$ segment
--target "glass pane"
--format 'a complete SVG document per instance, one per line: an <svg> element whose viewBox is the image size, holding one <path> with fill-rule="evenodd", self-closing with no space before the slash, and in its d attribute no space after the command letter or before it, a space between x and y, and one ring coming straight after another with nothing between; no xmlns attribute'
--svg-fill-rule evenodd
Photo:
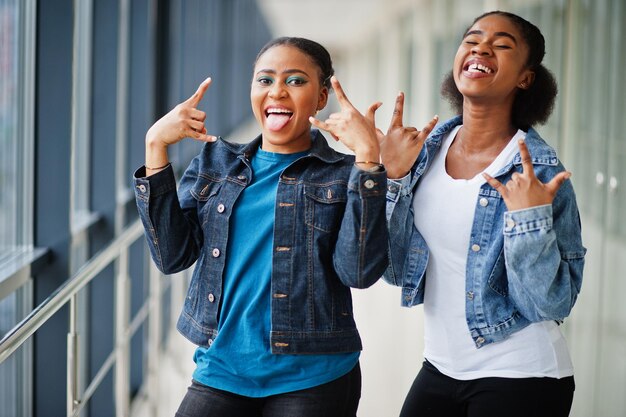
<svg viewBox="0 0 626 417"><path fill-rule="evenodd" d="M626 198L624 192L626 181L626 140L624 133L626 122L624 115L626 108L626 85L623 81L623 69L626 62L626 54L623 47L623 40L626 33L626 7L623 0L603 1L609 6L608 23L604 31L611 36L605 50L610 52L606 57L602 77L608 80L610 87L605 100L609 105L608 135L602 138L609 143L609 151L607 155L607 180L605 189L608 194L604 238L603 264L605 268L602 278L601 317L600 326L601 330L594 415L613 416L626 415L626 398L623 393L626 382L626 305L622 296L626 290L626 282L623 278L623 272L626 268L626 227L622 219L626 211Z"/></svg>
<svg viewBox="0 0 626 417"><path fill-rule="evenodd" d="M0 127L0 263L9 256L17 243L17 224L16 220L18 211L17 180L18 131L19 87L18 71L19 53L18 45L19 39L18 35L19 31L18 9L17 0L12 1L0 1L0 75Z"/></svg>

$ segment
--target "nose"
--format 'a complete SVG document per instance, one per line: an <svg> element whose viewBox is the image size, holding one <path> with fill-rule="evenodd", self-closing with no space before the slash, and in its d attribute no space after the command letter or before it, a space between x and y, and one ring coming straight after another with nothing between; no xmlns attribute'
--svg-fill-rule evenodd
<svg viewBox="0 0 626 417"><path fill-rule="evenodd" d="M487 56L491 55L491 49L487 44L483 42L478 43L472 47L471 51L473 55L486 56Z"/></svg>
<svg viewBox="0 0 626 417"><path fill-rule="evenodd" d="M282 98L286 96L286 91L283 84L279 82L274 82L276 83L273 83L269 91L269 97L274 98Z"/></svg>

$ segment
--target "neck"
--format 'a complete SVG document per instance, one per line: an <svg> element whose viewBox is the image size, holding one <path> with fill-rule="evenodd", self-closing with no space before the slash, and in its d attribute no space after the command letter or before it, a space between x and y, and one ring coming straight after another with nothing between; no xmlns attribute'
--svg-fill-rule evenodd
<svg viewBox="0 0 626 417"><path fill-rule="evenodd" d="M511 109L506 106L497 106L487 107L476 105L471 105L466 102L463 109L463 127L460 133L460 137L463 148L467 152L480 152L494 148L500 148L510 140L517 130L512 124L511 119Z"/></svg>

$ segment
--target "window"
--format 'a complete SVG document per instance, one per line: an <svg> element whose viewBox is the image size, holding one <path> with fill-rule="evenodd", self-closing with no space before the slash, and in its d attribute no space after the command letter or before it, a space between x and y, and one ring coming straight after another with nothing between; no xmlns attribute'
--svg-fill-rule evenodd
<svg viewBox="0 0 626 417"><path fill-rule="evenodd" d="M32 216L33 164L34 48L35 0L0 0L0 82L0 337L2 337L22 319L32 306L29 265L41 253L33 250ZM29 415L30 397L29 379L23 376L31 374L30 350L31 346L29 341L0 364L0 415Z"/></svg>

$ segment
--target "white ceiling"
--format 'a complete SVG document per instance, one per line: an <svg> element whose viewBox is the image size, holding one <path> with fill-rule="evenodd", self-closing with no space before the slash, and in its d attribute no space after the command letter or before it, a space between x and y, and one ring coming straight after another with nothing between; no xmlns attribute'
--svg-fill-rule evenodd
<svg viewBox="0 0 626 417"><path fill-rule="evenodd" d="M274 36L296 36L305 37L317 41L333 52L338 52L366 31L370 27L384 7L389 5L392 1L376 0L256 0L259 6L271 28Z"/></svg>

